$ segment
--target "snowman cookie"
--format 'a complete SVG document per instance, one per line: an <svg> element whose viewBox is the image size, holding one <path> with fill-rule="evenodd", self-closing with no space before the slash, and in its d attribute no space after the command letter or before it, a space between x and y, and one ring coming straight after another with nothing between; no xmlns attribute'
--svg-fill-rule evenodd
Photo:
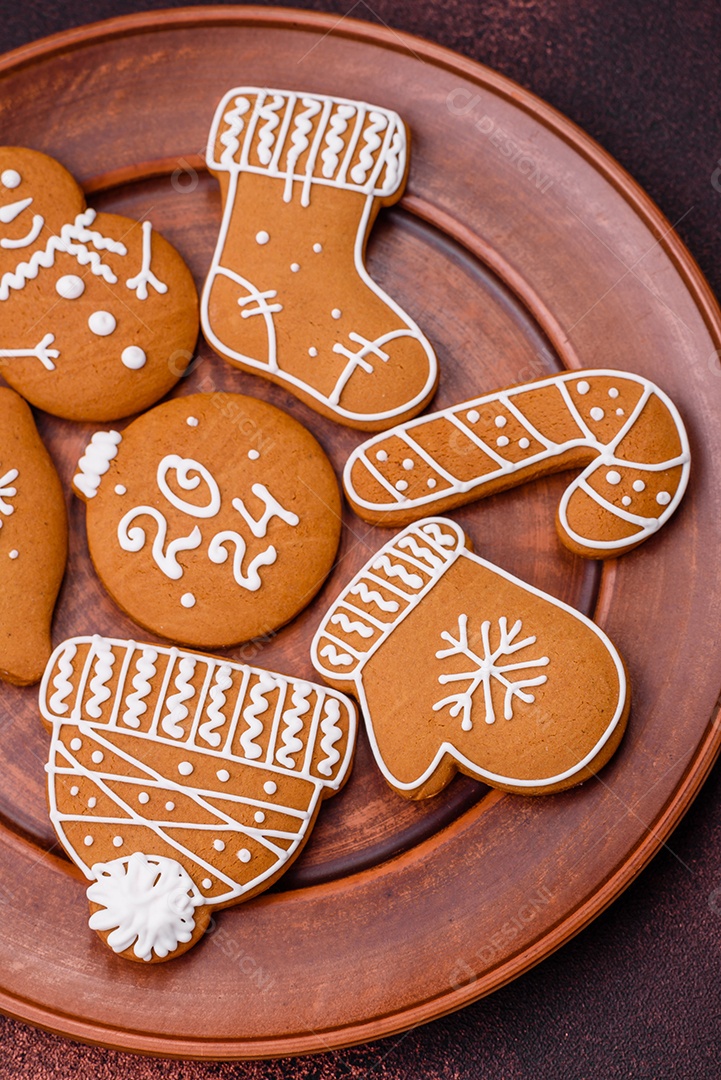
<svg viewBox="0 0 721 1080"><path fill-rule="evenodd" d="M630 693L623 661L607 635L584 615L471 553L469 540L459 526L446 518L428 518L404 530L378 552L345 588L323 620L312 644L312 663L328 683L357 694L376 761L389 785L406 798L419 799L438 794L459 770L494 787L522 794L541 794L563 790L594 775L611 758L623 735L630 706Z"/></svg>
<svg viewBox="0 0 721 1080"><path fill-rule="evenodd" d="M301 424L277 408L256 399L221 392L180 397L153 408L121 432L102 430L92 436L73 482L75 493L87 503L86 523L90 555L101 580L114 600L140 625L165 638L202 648L222 648L271 632L294 617L315 595L331 568L339 542L341 519L340 492L331 464L317 441Z"/></svg>
<svg viewBox="0 0 721 1080"><path fill-rule="evenodd" d="M65 502L59 478L36 429L30 408L15 392L7 388L0 388L0 679L22 685L39 681L52 648L50 630L55 602L65 569L67 550L67 526Z"/></svg>
<svg viewBox="0 0 721 1080"><path fill-rule="evenodd" d="M134 961L153 962L171 958L189 949L203 934L214 910L239 903L270 887L298 855L309 836L323 800L339 791L349 773L355 744L356 718L354 704L337 692L303 680L179 649L96 636L71 638L59 646L48 663L40 691L40 714L52 735L47 768L50 818L62 845L89 882L90 925L114 952Z"/></svg>
<svg viewBox="0 0 721 1080"><path fill-rule="evenodd" d="M347 426L379 431L420 412L434 394L439 370L433 349L417 324L371 277L365 265L365 245L379 209L396 203L403 193L409 164L409 135L402 118L394 111L364 102L311 93L256 87L230 89L217 107L208 142L207 165L220 184L224 210L216 249L204 288L201 309L203 332L209 344L232 364L280 384L322 414Z"/></svg>
<svg viewBox="0 0 721 1080"><path fill-rule="evenodd" d="M138 222L116 214L98 213L86 206L83 192L68 171L56 160L30 149L5 147L0 148L0 374L27 400L46 411L72 420L112 420L147 408L166 393L181 376L192 354L198 332L198 302L193 278L178 252L145 220Z"/></svg>

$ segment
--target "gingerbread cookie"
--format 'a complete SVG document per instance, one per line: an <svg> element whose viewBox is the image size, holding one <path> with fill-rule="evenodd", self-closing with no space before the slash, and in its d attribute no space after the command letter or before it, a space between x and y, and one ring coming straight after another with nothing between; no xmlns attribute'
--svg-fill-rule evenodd
<svg viewBox="0 0 721 1080"><path fill-rule="evenodd" d="M201 316L204 336L217 352L239 368L258 373L284 386L318 412L351 427L378 431L420 412L434 392L438 368L432 348L413 320L371 279L363 261L367 238L379 209L400 199L408 170L408 133L399 115L385 108L323 95L242 87L229 91L218 106L208 140L207 164L220 183L224 209L219 238L203 294Z"/></svg>
<svg viewBox="0 0 721 1080"><path fill-rule="evenodd" d="M179 253L145 220L141 223L119 215L96 212L86 206L83 192L68 171L54 159L30 149L0 147L0 364L1 375L31 403L51 413L74 420L107 421L145 409L165 394L182 374L192 354L198 332L198 303L194 282Z"/></svg>
<svg viewBox="0 0 721 1080"><path fill-rule="evenodd" d="M407 423L362 444L350 456L344 472L345 491L357 514L369 522L398 526L423 517L429 510L444 511L545 475L575 467L583 470L566 489L558 509L557 528L561 541L574 552L591 557L614 557L632 549L659 530L675 511L686 489L690 466L689 445L684 425L673 402L651 381L631 373L605 370L563 373L484 396Z"/></svg>
<svg viewBox="0 0 721 1080"><path fill-rule="evenodd" d="M357 694L376 761L388 783L403 797L418 799L438 794L458 770L501 789L524 794L540 794L563 790L592 776L605 764L621 741L631 701L623 662L607 635L584 615L471 553L464 531L449 519L435 518L412 525L386 544L352 580L324 618L311 646L314 666L328 682Z"/></svg>
<svg viewBox="0 0 721 1080"><path fill-rule="evenodd" d="M90 923L112 950L129 959L150 962L171 958L189 949L203 935L213 910L242 902L271 886L300 852L311 831L323 799L337 793L349 773L355 742L356 716L353 704L339 693L305 681L203 655L97 636L71 638L58 647L49 661L40 690L40 712L52 735L47 771L50 818L64 848L89 881Z"/></svg>
<svg viewBox="0 0 721 1080"><path fill-rule="evenodd" d="M52 649L50 630L55 603L65 569L67 550L67 524L64 498L59 478L36 429L30 408L14 391L0 387L0 679L21 685L38 682Z"/></svg>
<svg viewBox="0 0 721 1080"><path fill-rule="evenodd" d="M87 502L86 523L90 553L96 570L111 596L137 623L165 638L203 648L226 647L272 631L287 622L308 604L330 571L339 542L341 519L340 494L332 466L315 438L299 423L276 407L252 398L219 392L181 397L162 404L134 421L123 432L101 431L92 436L73 482L76 494Z"/></svg>

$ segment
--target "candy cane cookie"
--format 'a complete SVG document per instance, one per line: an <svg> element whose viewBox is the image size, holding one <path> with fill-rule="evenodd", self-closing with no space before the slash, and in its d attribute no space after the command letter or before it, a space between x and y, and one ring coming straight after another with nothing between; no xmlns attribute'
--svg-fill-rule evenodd
<svg viewBox="0 0 721 1080"><path fill-rule="evenodd" d="M560 540L571 550L590 557L614 557L632 549L663 527L678 506L688 483L690 456L687 434L676 406L661 389L642 376L620 371L588 370L560 374L501 390L406 423L363 443L350 455L344 470L344 488L355 511L368 522L398 526L420 518L430 511L444 511L549 474L573 468L582 470L563 494L556 518Z"/></svg>

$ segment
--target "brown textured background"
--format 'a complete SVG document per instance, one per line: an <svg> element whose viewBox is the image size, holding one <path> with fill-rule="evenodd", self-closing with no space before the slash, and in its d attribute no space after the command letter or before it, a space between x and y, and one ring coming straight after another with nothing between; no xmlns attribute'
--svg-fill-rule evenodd
<svg viewBox="0 0 721 1080"><path fill-rule="evenodd" d="M629 890L574 941L515 983L457 1014L386 1041L320 1057L259 1063L199 1064L146 1059L78 1045L0 1017L0 1078L146 1079L166 1077L184 1080L291 1077L312 1080L346 1077L401 1080L597 1080L717 1080L721 1075L721 770L718 766L670 843ZM380 22L427 37L497 69L546 99L590 133L629 170L674 222L718 295L721 291L721 7L717 0L442 0L320 1L292 5ZM64 28L123 13L170 6L141 0L55 0L0 0L0 52Z"/></svg>

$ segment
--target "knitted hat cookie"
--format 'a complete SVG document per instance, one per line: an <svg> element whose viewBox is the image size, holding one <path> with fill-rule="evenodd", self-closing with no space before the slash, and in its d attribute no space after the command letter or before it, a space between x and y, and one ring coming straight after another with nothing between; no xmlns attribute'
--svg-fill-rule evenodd
<svg viewBox="0 0 721 1080"><path fill-rule="evenodd" d="M56 160L30 149L3 147L0 153L0 370L5 380L33 404L53 414L75 420L107 421L145 409L166 393L180 377L192 354L198 331L198 296L190 272L176 250L153 229L149 219L139 223L115 214L97 213L86 206L83 192L68 171Z"/></svg>
<svg viewBox="0 0 721 1080"><path fill-rule="evenodd" d="M65 569L67 550L67 526L65 502L59 478L36 429L30 408L14 391L0 387L0 679L22 685L34 683L40 679L52 648L50 630L55 603Z"/></svg>
<svg viewBox="0 0 721 1080"><path fill-rule="evenodd" d="M341 423L366 430L380 430L419 413L434 393L438 368L432 348L412 319L370 277L363 261L367 238L379 209L400 199L408 170L408 134L401 118L390 110L355 101L321 95L243 87L229 91L218 106L208 139L207 164L220 183L224 209L220 235L202 297L201 317L204 335L216 351L235 365L283 385L317 411Z"/></svg>
<svg viewBox="0 0 721 1080"><path fill-rule="evenodd" d="M492 786L523 794L541 794L565 789L594 775L610 758L622 738L631 702L623 661L606 634L585 616L471 553L468 539L458 525L441 517L410 526L382 548L354 578L328 612L314 638L311 654L314 666L327 682L357 695L377 764L388 782L400 795L418 800L439 793L459 770Z"/></svg>
<svg viewBox="0 0 721 1080"><path fill-rule="evenodd" d="M339 541L341 519L340 494L332 466L316 439L299 422L273 406L253 398L219 392L180 397L153 408L122 431L97 431L81 459L73 483L76 494L87 503L86 522L90 554L99 576L114 600L140 625L166 638L201 648L228 647L283 626L310 602L330 571Z"/></svg>
<svg viewBox="0 0 721 1080"><path fill-rule="evenodd" d="M90 925L113 951L135 961L154 962L174 957L190 948L204 933L213 910L237 904L268 888L298 855L309 836L322 801L340 789L349 773L355 742L355 708L344 696L315 684L239 664L179 650L95 636L69 639L57 648L48 664L40 690L40 713L52 736L47 770L50 817L63 848L89 881Z"/></svg>
<svg viewBox="0 0 721 1080"><path fill-rule="evenodd" d="M603 370L564 373L490 394L412 421L365 442L351 454L344 471L344 487L353 508L365 521L398 526L423 517L429 510L444 511L547 474L573 468L582 470L565 491L558 510L557 527L561 541L574 552L591 557L613 557L627 552L658 531L676 510L686 489L690 467L689 443L683 423L674 403L648 379L626 372Z"/></svg>

